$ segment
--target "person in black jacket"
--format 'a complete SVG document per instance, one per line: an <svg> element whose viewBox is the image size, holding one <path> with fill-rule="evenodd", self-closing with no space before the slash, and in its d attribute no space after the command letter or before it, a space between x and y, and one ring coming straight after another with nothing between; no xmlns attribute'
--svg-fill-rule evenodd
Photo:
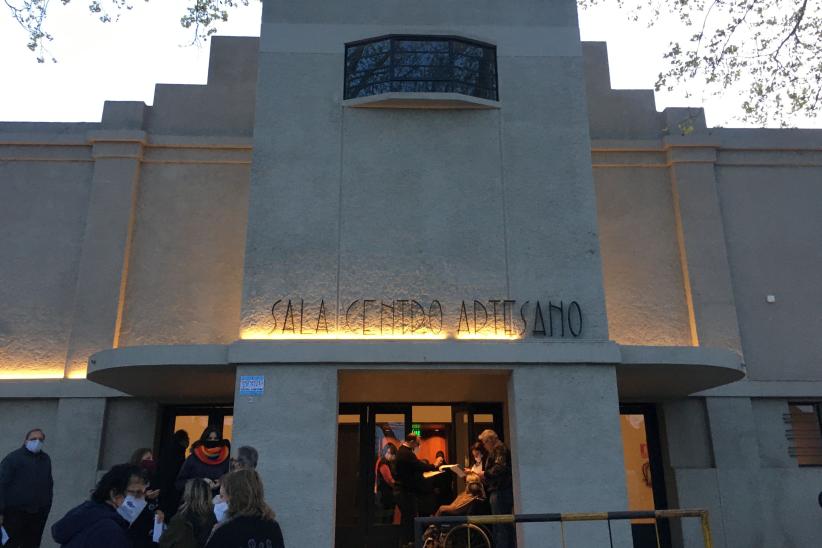
<svg viewBox="0 0 822 548"><path fill-rule="evenodd" d="M213 426L209 426L203 432L199 440L192 445L191 454L184 463L177 477L175 487L178 491L182 492L188 479L199 478L208 480L214 490L218 490L220 478L229 472L231 446L228 440L222 439L219 429Z"/></svg>
<svg viewBox="0 0 822 548"><path fill-rule="evenodd" d="M401 515L401 542L405 544L413 541L414 532L413 521L418 512L418 497L431 491L431 486L424 480L423 473L429 471L436 471L442 463L440 458L433 464L428 464L417 459L414 451L420 444L418 436L412 433L407 435L397 452L396 463L396 470L397 474L395 481L398 492L398 504Z"/></svg>
<svg viewBox="0 0 822 548"><path fill-rule="evenodd" d="M153 534L156 515L162 523L165 514L159 509L158 498L161 494L160 490L155 487L157 466L153 456L153 450L144 447L134 451L130 460L130 464L137 466L141 469L142 474L146 481L146 488L145 499L147 504L138 517L130 526L128 532L134 548L152 548L158 546L153 540Z"/></svg>
<svg viewBox="0 0 822 548"><path fill-rule="evenodd" d="M265 502L262 482L258 473L252 469L239 469L223 477L220 488L221 497L228 503L227 519L216 527L207 543L205 548L246 548L250 547L285 548L281 529L275 518L275 514Z"/></svg>
<svg viewBox="0 0 822 548"><path fill-rule="evenodd" d="M43 532L52 503L53 493L53 483L50 457L42 449L45 439L45 433L40 429L33 429L26 434L23 446L7 455L0 464L0 523L6 530L10 538L4 548L35 548L40 546Z"/></svg>
<svg viewBox="0 0 822 548"><path fill-rule="evenodd" d="M511 453L493 430L485 430L479 435L479 439L483 444L488 452L483 471L478 473L484 482L490 503L492 514L497 515L513 514L513 491ZM512 524L498 524L493 526L494 532L494 548L511 548L516 546L515 530Z"/></svg>
<svg viewBox="0 0 822 548"><path fill-rule="evenodd" d="M113 467L101 478L92 494L91 499L74 508L52 526L51 530L53 539L64 548L131 548L132 544L127 532L130 524L135 520L145 505L144 499L146 486L140 467L129 464L121 464Z"/></svg>
<svg viewBox="0 0 822 548"><path fill-rule="evenodd" d="M455 475L452 473L442 473L433 478L433 485L435 497L435 507L432 511L442 505L446 505L452 502L456 496L454 486L454 481ZM441 461L441 465L448 464L444 451L437 451L436 458Z"/></svg>
<svg viewBox="0 0 822 548"><path fill-rule="evenodd" d="M186 451L189 445L189 434L182 429L175 432L167 443L161 448L159 464L157 470L157 486L160 490L160 508L169 522L179 507L182 491L177 489L175 485L177 477L186 459Z"/></svg>

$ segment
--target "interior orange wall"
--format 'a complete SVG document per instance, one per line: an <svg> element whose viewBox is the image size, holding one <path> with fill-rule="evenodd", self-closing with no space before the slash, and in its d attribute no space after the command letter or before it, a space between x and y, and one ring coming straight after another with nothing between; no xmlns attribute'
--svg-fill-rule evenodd
<svg viewBox="0 0 822 548"><path fill-rule="evenodd" d="M652 488L650 484L651 477L650 473L648 447L644 419L643 415L620 415L620 421L624 454L626 484L629 504L629 510L650 510L655 509ZM652 520L634 520L634 523L652 523ZM646 470L646 476L643 475L643 465Z"/></svg>

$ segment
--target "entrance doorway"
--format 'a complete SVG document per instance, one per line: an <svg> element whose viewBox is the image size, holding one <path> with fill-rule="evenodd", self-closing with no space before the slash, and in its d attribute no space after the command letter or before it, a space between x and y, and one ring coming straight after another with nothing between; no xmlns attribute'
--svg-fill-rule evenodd
<svg viewBox="0 0 822 548"><path fill-rule="evenodd" d="M160 443L161 451L171 439L173 433L181 429L189 433L190 444L199 439L203 431L210 426L218 428L223 438L231 441L233 432L233 407L229 405L205 405L203 406L169 406L165 408L163 416L163 425ZM188 449L185 456L189 455Z"/></svg>
<svg viewBox="0 0 822 548"><path fill-rule="evenodd" d="M397 546L399 541L398 515L394 512L393 503L384 504L376 494L377 464L382 447L391 442L398 446L408 433L413 432L420 436L421 444L417 452L418 458L433 462L438 452L442 450L448 463L469 467L469 448L483 430L490 428L496 431L501 439L505 439L503 408L502 403L462 403L454 404L432 403L343 403L339 405L338 426L336 532L335 547L340 548L364 548ZM432 498L420 510L433 512L442 501L449 503L465 485L452 473L431 478Z"/></svg>
<svg viewBox="0 0 822 548"><path fill-rule="evenodd" d="M620 423L624 454L626 487L628 495L628 510L668 509L663 472L661 448L656 409L654 405L646 404L621 404L620 409ZM655 525L653 519L640 519L631 521L631 526L634 548L670 548L670 528L667 520L661 520Z"/></svg>

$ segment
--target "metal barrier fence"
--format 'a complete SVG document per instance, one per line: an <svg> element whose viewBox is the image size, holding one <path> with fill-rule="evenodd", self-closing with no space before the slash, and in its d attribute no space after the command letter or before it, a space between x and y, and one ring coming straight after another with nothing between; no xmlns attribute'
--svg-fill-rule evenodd
<svg viewBox="0 0 822 548"><path fill-rule="evenodd" d="M611 529L611 521L620 520L647 519L653 519L656 531L657 548L661 548L659 533L657 526L658 520L672 518L677 519L695 517L700 518L704 544L704 548L713 548L711 533L707 509L673 509L671 510L636 511L605 512L601 513L557 513L535 514L493 515L423 517L415 518L415 548L424 548L423 532L430 525L439 525L446 524L465 527L485 525L545 522L559 522L562 539L562 547L566 548L563 522L593 521L606 521L608 525L610 547L613 548L613 537ZM470 542L471 534L470 529L467 534Z"/></svg>

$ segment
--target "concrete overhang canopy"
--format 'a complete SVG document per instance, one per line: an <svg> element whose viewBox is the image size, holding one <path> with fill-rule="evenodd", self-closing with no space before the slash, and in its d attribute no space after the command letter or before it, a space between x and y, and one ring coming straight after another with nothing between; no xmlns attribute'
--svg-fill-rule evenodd
<svg viewBox="0 0 822 548"><path fill-rule="evenodd" d="M650 398L659 399L679 398L708 388L720 386L740 380L745 376L745 367L738 353L725 349L697 347L620 346L621 363L617 365L617 379L620 398L637 400Z"/></svg>
<svg viewBox="0 0 822 548"><path fill-rule="evenodd" d="M228 345L158 345L148 346L125 347L98 352L89 359L87 379L109 387L120 386L126 388L125 392L134 396L151 398L171 402L220 402L233 400L235 367L227 362Z"/></svg>
<svg viewBox="0 0 822 548"><path fill-rule="evenodd" d="M295 341L242 340L228 345L181 345L126 347L98 352L89 359L88 379L135 396L175 402L233 401L236 365L271 365L340 366L353 369L402 369L491 370L508 369L518 366L615 365L620 398L653 400L686 396L699 391L736 381L744 377L744 366L736 353L727 350L695 347L653 347L621 346L610 341L548 342L472 341Z"/></svg>

